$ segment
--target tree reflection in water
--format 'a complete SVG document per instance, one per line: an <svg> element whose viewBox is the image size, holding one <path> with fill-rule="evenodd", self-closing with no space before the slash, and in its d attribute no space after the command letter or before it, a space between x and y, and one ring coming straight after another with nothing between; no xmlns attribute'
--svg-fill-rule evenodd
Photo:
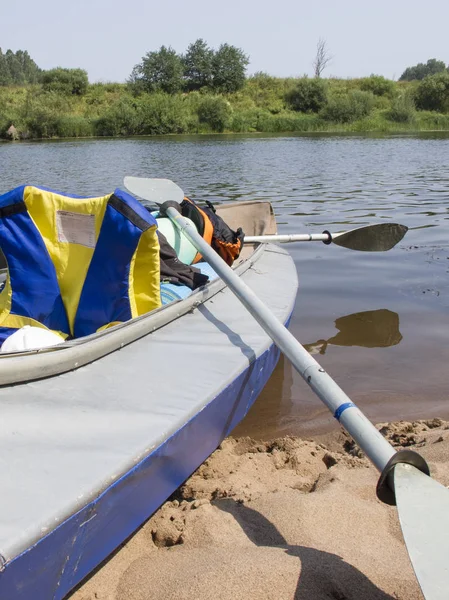
<svg viewBox="0 0 449 600"><path fill-rule="evenodd" d="M360 312L338 318L335 322L335 327L339 330L336 335L326 340L321 339L309 344L303 344L310 354L325 354L326 350L329 345L347 346L358 346L370 348L376 348L393 346L399 344L402 339L402 336L399 330L399 315L395 312L385 309L380 309L376 310Z"/></svg>

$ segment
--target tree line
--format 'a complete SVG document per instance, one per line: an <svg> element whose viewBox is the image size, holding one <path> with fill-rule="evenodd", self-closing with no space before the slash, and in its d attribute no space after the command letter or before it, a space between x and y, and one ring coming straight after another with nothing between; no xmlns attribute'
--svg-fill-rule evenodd
<svg viewBox="0 0 449 600"><path fill-rule="evenodd" d="M134 93L147 92L162 92L173 94L180 92L189 92L203 89L218 93L234 93L244 86L249 58L241 49L226 43L220 45L217 50L210 48L203 39L199 39L189 45L184 54L179 54L171 47L161 46L159 50L147 52L140 62L135 65L127 82ZM60 67L46 71L39 68L26 51L19 50L15 53L8 49L4 55L0 48L0 86L41 83L45 89L71 94L83 94L89 85L87 72L81 69L67 69Z"/></svg>
<svg viewBox="0 0 449 600"><path fill-rule="evenodd" d="M315 77L276 78L262 72L246 76L248 58L242 50L224 43L217 50L211 49L203 39L191 43L184 54L177 54L172 48L163 46L158 50L148 52L134 68L126 83L90 84L86 70L59 67L42 71L25 51L0 53L0 137L14 139L64 137L143 135L220 132L357 131L387 131L425 129L449 129L449 73L444 62L433 59L406 69L398 82L377 75L356 79L320 78L330 57L322 41L322 52L314 63Z"/></svg>
<svg viewBox="0 0 449 600"><path fill-rule="evenodd" d="M31 58L27 51L19 50L15 53L9 49L4 54L0 48L0 86L17 85L21 85L38 83L41 71L35 62Z"/></svg>
<svg viewBox="0 0 449 600"><path fill-rule="evenodd" d="M412 81L423 80L425 77L442 73L449 73L449 68L443 61L433 58L424 63L418 63L417 65L406 68L400 77L398 81Z"/></svg>
<svg viewBox="0 0 449 600"><path fill-rule="evenodd" d="M244 86L249 59L241 49L226 43L221 44L218 50L211 49L206 42L201 38L190 44L184 54L179 54L171 47L161 46L159 50L146 53L141 62L135 65L128 82L135 91L154 92L161 91L171 94L181 92L188 92L203 89L221 93L234 93Z"/></svg>
<svg viewBox="0 0 449 600"><path fill-rule="evenodd" d="M22 86L30 84L41 84L44 90L58 92L64 94L70 94L81 95L85 93L89 84L87 72L82 69L70 69L59 67L48 70L41 70L30 56L27 51L19 50L15 53L9 49L4 53L0 47L0 86Z"/></svg>
<svg viewBox="0 0 449 600"><path fill-rule="evenodd" d="M135 92L155 92L160 91L171 94L194 91L202 89L218 93L233 93L243 88L246 80L246 70L250 59L241 49L226 43L220 45L217 51L210 47L203 39L199 38L188 46L185 54L179 54L171 47L161 46L159 50L147 52L140 62L135 65L127 82ZM84 69L70 69L59 67L45 71L39 68L26 50L13 51L9 48L4 54L0 47L0 86L23 85L41 83L49 89L66 93L83 94L89 85L87 73ZM431 58L427 62L407 67L401 75L398 81L420 81L429 76L449 73L449 68L444 61ZM317 51L313 64L315 77L319 78L323 70L332 58L327 49L325 40L320 39L317 45Z"/></svg>

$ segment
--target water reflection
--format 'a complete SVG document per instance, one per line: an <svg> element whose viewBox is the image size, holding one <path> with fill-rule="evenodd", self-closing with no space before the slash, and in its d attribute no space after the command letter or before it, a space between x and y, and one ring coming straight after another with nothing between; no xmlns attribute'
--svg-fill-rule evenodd
<svg viewBox="0 0 449 600"><path fill-rule="evenodd" d="M358 346L370 348L374 348L387 347L399 344L402 339L402 335L399 330L399 315L395 312L385 309L377 309L379 310L365 311L356 313L338 318L335 322L335 327L339 330L337 334L327 340L320 339L313 343L303 345L312 354L325 354L327 349L328 345L349 346Z"/></svg>
<svg viewBox="0 0 449 600"><path fill-rule="evenodd" d="M279 362L271 377L254 406L246 417L232 432L235 437L248 436L258 439L270 439L279 435L298 434L300 428L309 435L311 431L324 431L328 426L330 414L301 380L300 376L294 371L290 362L281 355ZM326 340L322 339L310 344L302 344L312 354L325 354L328 345L343 346L356 346L368 348L384 348L399 344L402 339L402 335L399 330L399 314L387 309L380 309L354 313L336 319L335 326L338 331L334 336ZM328 362L327 358L322 360ZM322 365L327 364L320 361Z"/></svg>

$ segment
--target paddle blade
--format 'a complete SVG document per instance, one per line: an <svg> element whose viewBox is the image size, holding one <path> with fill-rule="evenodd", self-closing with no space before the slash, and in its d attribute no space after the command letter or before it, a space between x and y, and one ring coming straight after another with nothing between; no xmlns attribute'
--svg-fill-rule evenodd
<svg viewBox="0 0 449 600"><path fill-rule="evenodd" d="M390 223L382 223L378 224L365 226L345 232L332 234L332 243L349 249L361 251L387 251L394 247L404 236L408 229L405 225Z"/></svg>
<svg viewBox="0 0 449 600"><path fill-rule="evenodd" d="M127 176L124 179L124 185L131 193L151 202L158 204L163 203L166 201L174 201L181 203L184 198L184 194L181 188L176 184L170 180L166 179L152 179L139 177Z"/></svg>
<svg viewBox="0 0 449 600"><path fill-rule="evenodd" d="M426 600L442 600L448 598L449 588L449 490L411 465L399 462L394 469L394 486L397 509L406 546L417 578Z"/></svg>

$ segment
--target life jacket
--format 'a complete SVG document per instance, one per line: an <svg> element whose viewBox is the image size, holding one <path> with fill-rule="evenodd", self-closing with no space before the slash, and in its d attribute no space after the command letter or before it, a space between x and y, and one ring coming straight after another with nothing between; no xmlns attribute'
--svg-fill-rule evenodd
<svg viewBox="0 0 449 600"><path fill-rule="evenodd" d="M63 195L48 189L22 185L0 197L0 246L6 260L8 270L5 285L0 294L0 342L16 330L26 325L48 328L65 336L81 337L148 312L160 306L159 249L155 219L131 195L119 190L103 197L85 198Z"/></svg>
<svg viewBox="0 0 449 600"><path fill-rule="evenodd" d="M181 204L181 211L183 216L190 219L195 225L198 231L203 238L223 259L230 267L240 254L243 245L244 233L240 227L235 232L228 226L222 218L217 215L212 203L206 201L207 207L200 207L186 196ZM202 259L201 253L197 253L193 261L193 264Z"/></svg>

